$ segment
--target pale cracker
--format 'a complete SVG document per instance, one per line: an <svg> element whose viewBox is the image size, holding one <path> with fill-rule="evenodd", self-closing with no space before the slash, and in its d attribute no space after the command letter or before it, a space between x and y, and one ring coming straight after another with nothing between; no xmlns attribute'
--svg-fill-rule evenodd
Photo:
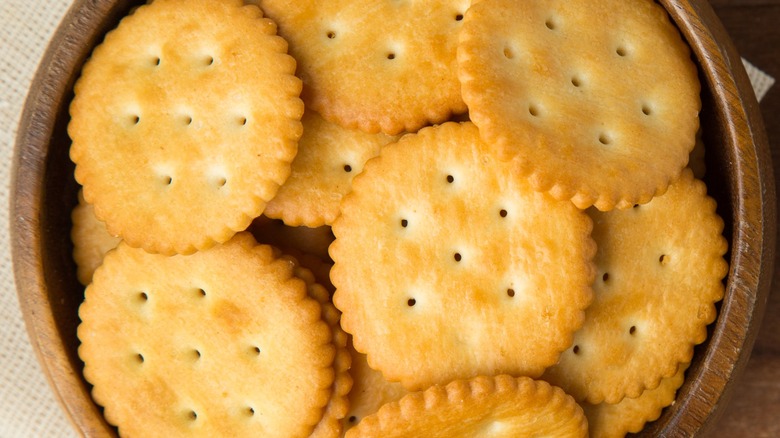
<svg viewBox="0 0 780 438"><path fill-rule="evenodd" d="M484 139L495 146L505 158L518 157L518 170L527 175L536 190L549 192L557 199L571 199L580 209L594 205L599 209L628 208L663 193L686 165L699 124L700 84L689 48L660 5L650 0L483 0L473 5L466 14L458 48L459 76L471 119L479 128Z"/></svg>
<svg viewBox="0 0 780 438"><path fill-rule="evenodd" d="M323 115L327 119L346 127L394 135L404 131L413 132L428 124L445 122L453 113L465 112L457 76L456 53L457 37L469 0L440 0L421 2L403 2L383 0L358 1L338 0L324 2L317 0L258 0L260 5L269 17L277 21L280 34L290 42L290 52L299 62L298 73L304 84L303 96L307 106Z"/></svg>
<svg viewBox="0 0 780 438"><path fill-rule="evenodd" d="M674 402L677 391L683 383L686 370L689 364L681 364L675 376L663 379L657 388L645 391L637 398L625 398L617 404L609 404L603 403L594 405L585 402L581 406L587 418L590 438L622 438L628 433L638 433L643 429L646 423L654 421L660 417L663 409Z"/></svg>
<svg viewBox="0 0 780 438"><path fill-rule="evenodd" d="M92 394L96 403L104 407L105 420L118 427L121 436L275 436L280 437L307 436L322 416L322 410L332 394L334 349L329 328L320 318L321 305L308 297L304 282L294 277L290 262L273 258L271 247L257 244L249 233L239 233L226 243L189 255L164 256L145 252L122 243L103 260L85 294L85 300L79 310L79 357L85 362L84 377L93 385Z"/></svg>
<svg viewBox="0 0 780 438"><path fill-rule="evenodd" d="M292 164L291 175L281 187L275 197L267 204L264 215L271 218L282 219L287 226L305 226L313 228L325 225L330 225L339 213L339 205L344 195L349 192L352 180L362 169L367 160L379 154L380 148L398 138L379 133L371 134L354 129L348 129L326 121L318 113L308 109L302 118L303 134L298 145L298 152Z"/></svg>
<svg viewBox="0 0 780 438"><path fill-rule="evenodd" d="M164 254L189 253L229 239L236 231L245 229L264 208L288 176L302 130L303 104L299 97L302 85L294 74L296 61L286 53L287 43L276 34L276 25L255 6L243 6L242 0L156 0L126 17L91 54L76 85L68 131L73 141L70 156L76 164L75 177L83 186L85 200L94 205L96 217L106 222L110 234L122 236L129 245Z"/></svg>
<svg viewBox="0 0 780 438"><path fill-rule="evenodd" d="M560 362L546 372L544 378L563 388L579 401L617 403L624 397L637 398L645 389L657 388L662 378L674 376L679 363L690 362L694 346L707 338L707 325L713 322L718 314L714 303L722 299L724 292L722 280L728 271L728 265L724 258L728 245L722 234L724 222L717 214L715 201L707 196L705 184L694 178L690 169L686 169L679 180L662 196L654 198L650 203L626 210L605 212L589 210L594 221L593 237L599 247L595 260L598 271L593 304L586 310L586 323L574 336L574 345L561 355Z"/></svg>
<svg viewBox="0 0 780 438"><path fill-rule="evenodd" d="M398 401L385 405L375 414L365 418L354 428L347 431L346 438L369 437L389 438L393 437L466 438L482 436L497 437L588 437L587 421L582 410L573 399L561 390L543 381L535 381L526 377L515 378L507 375L492 377L478 377L468 380L459 380L443 385L435 385L422 392L409 393Z"/></svg>
<svg viewBox="0 0 780 438"><path fill-rule="evenodd" d="M108 233L105 224L95 217L93 207L84 200L80 190L78 196L78 204L73 210L71 214L72 223L71 238L73 245L73 258L77 268L77 278L82 285L86 285L91 282L94 271L101 263L106 253L117 246L121 239Z"/></svg>
<svg viewBox="0 0 780 438"><path fill-rule="evenodd" d="M409 389L420 389L428 385L476 375L502 373L538 376L571 344L572 334L583 323L585 307L590 303L595 245L590 236L591 220L568 201L556 201L545 194L532 191L523 179L512 172L513 164L497 161L489 146L482 142L475 126L467 122L428 127L383 148L380 156L367 162L363 172L353 180L353 189L342 202L342 214L332 226L336 239L329 249L334 262L330 277L336 289L333 302L342 312L342 327L353 336L354 349L367 354L369 365L382 371L389 381L399 381Z"/></svg>

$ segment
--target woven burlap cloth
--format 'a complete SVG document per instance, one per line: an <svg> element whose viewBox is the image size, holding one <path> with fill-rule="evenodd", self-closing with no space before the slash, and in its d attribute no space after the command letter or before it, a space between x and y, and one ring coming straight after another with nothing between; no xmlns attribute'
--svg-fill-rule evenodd
<svg viewBox="0 0 780 438"><path fill-rule="evenodd" d="M0 224L2 231L0 236L0 438L33 437L61 437L78 436L55 399L46 381L28 340L15 289L10 252L9 221L9 185L14 141L25 97L40 59L53 33L72 1L68 0L0 0L0 182ZM759 100L772 85L774 80L750 64L745 63Z"/></svg>

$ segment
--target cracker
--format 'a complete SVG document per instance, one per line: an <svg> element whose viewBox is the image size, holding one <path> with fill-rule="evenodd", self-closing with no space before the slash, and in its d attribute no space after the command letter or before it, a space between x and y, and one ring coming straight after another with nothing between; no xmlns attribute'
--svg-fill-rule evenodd
<svg viewBox="0 0 780 438"><path fill-rule="evenodd" d="M291 175L280 188L277 194L267 205L264 214L268 217L283 220L285 224L292 226L305 226L313 228L325 225L330 225L339 213L339 206L343 196L351 189L351 181L362 169L365 162L379 153L381 147L398 138L382 134L370 134L354 129L348 129L326 121L314 111L306 111L302 120L304 130L298 145L298 153L293 161Z"/></svg>
<svg viewBox="0 0 780 438"><path fill-rule="evenodd" d="M367 437L465 437L485 436L498 437L554 436L567 437L584 437L588 435L587 422L582 410L573 399L561 390L542 381L535 381L526 377L516 378L504 375L493 377L477 377L470 380L459 380L443 385L436 385L421 392L408 394L398 401L383 406L377 413L366 418L357 426L347 432L346 438Z"/></svg>
<svg viewBox="0 0 780 438"><path fill-rule="evenodd" d="M79 356L85 362L84 377L93 385L92 398L103 407L107 422L117 426L122 436L179 436L185 434L201 436L307 436L322 417L322 410L332 394L334 350L330 330L320 317L320 304L307 297L306 284L294 276L290 262L273 258L272 247L257 244L250 234L241 232L225 243L191 255L164 256L133 248L123 242L107 255L88 288L78 314L82 321L78 328Z"/></svg>
<svg viewBox="0 0 780 438"><path fill-rule="evenodd" d="M75 177L83 186L85 200L94 205L96 216L107 224L109 233L122 236L129 245L168 255L175 253L187 254L227 240L261 214L265 206L288 176L302 130L300 121L303 111L300 80L294 76L296 61L286 53L287 43L276 34L276 25L255 6L244 6L240 0L156 0L123 19L92 54L76 84L68 132L73 141L69 156L76 164Z"/></svg>
<svg viewBox="0 0 780 438"><path fill-rule="evenodd" d="M366 356L356 351L350 341L347 346L352 358L352 366L350 372L353 379L353 385L349 394L350 408L343 422L345 431L355 426L364 418L375 413L385 404L396 401L408 393L400 383L387 381L380 372L371 368L368 364Z"/></svg>
<svg viewBox="0 0 780 438"><path fill-rule="evenodd" d="M73 245L73 258L77 268L77 278L81 284L86 285L91 282L94 271L101 263L106 253L117 246L121 239L110 234L107 230L105 224L95 217L93 207L84 200L80 190L78 196L78 204L73 210L71 214L72 221L71 238Z"/></svg>
<svg viewBox="0 0 780 438"><path fill-rule="evenodd" d="M545 379L563 388L579 401L617 403L625 396L635 399L645 390L657 387L662 379L674 375L679 363L690 362L694 346L707 338L707 325L713 322L717 315L715 303L722 299L724 292L722 280L729 269L724 257L728 245L722 234L724 222L717 214L715 201L707 196L705 184L694 178L690 170L686 169L679 180L662 196L653 199L650 203L627 210L606 212L590 211L594 222L593 237L599 247L595 260L598 271L593 304L586 310L586 323L574 336L574 345L561 355L560 362L546 372Z"/></svg>
<svg viewBox="0 0 780 438"><path fill-rule="evenodd" d="M293 271L295 276L303 280L306 284L309 297L317 301L322 306L322 318L328 325L332 334L332 343L336 349L336 353L333 366L335 374L331 396L325 408L322 418L311 434L311 438L338 437L343 435L343 420L346 416L350 406L348 395L352 387L353 380L349 371L352 364L352 357L347 348L347 335L340 327L340 313L330 301L330 294L324 286L318 283L315 274L296 258L288 254L280 256L289 261L294 265Z"/></svg>
<svg viewBox="0 0 780 438"><path fill-rule="evenodd" d="M689 364L681 364L675 376L663 379L658 387L652 390L646 390L637 398L625 398L617 404L609 404L603 403L595 405L585 403L581 405L588 420L589 436L593 438L622 438L628 433L637 433L642 430L647 422L654 421L659 418L664 408L672 404L675 400L676 393L684 381L684 376Z"/></svg>
<svg viewBox="0 0 780 438"><path fill-rule="evenodd" d="M470 116L487 142L496 146L503 158L518 157L518 171L527 174L535 190L550 192L556 199L571 199L580 209L594 205L599 209L628 208L663 193L670 182L678 177L688 160L699 124L700 84L688 47L662 7L652 0L521 0L485 0L471 6L465 18L458 49L459 76Z"/></svg>
<svg viewBox="0 0 780 438"><path fill-rule="evenodd" d="M316 256L324 261L329 261L328 248L334 238L330 226L324 226L313 228L302 226L286 226L282 220L271 219L263 215L255 219L248 229L259 242L268 244L278 247L288 254L293 250Z"/></svg>
<svg viewBox="0 0 780 438"><path fill-rule="evenodd" d="M290 43L290 52L299 62L298 73L304 84L303 96L307 106L321 114L328 120L346 127L394 135L404 131L413 132L428 124L445 122L452 113L465 112L456 71L456 55L457 37L469 0L441 0L421 2L363 1L340 0L324 2L316 0L289 1L285 0L258 0L265 13L279 23L279 31Z"/></svg>
<svg viewBox="0 0 780 438"><path fill-rule="evenodd" d="M592 299L590 284L595 275L591 260L596 248L590 237L591 220L570 202L558 201L530 189L525 181L512 172L513 164L497 161L472 123L448 123L410 134L383 148L380 156L367 162L363 172L353 180L353 190L343 199L342 214L332 226L336 239L329 249L334 262L330 277L336 289L333 302L342 312L342 327L353 336L355 350L367 354L369 365L382 371L389 381L399 381L411 390L460 378L501 373L537 376L570 345L573 331L582 325L585 309Z"/></svg>

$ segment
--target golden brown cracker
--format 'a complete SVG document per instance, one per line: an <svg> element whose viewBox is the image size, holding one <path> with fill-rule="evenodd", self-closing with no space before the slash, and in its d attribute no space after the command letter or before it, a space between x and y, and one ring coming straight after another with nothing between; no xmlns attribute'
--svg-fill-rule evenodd
<svg viewBox="0 0 780 438"><path fill-rule="evenodd" d="M496 437L554 436L567 437L588 437L587 422L582 410L573 399L561 390L542 381L535 381L527 377L515 378L504 374L493 377L478 377L468 380L459 380L443 385L435 385L422 392L409 393L398 401L383 406L377 413L366 418L346 434L346 438L369 437L439 437L444 438L485 436Z"/></svg>
<svg viewBox="0 0 780 438"><path fill-rule="evenodd" d="M367 353L369 365L382 371L389 381L400 381L409 389L423 388L431 384L482 374L501 373L539 375L570 345L572 333L583 323L584 310L590 302L594 271L591 262L596 247L590 237L591 220L570 202L556 200L534 191L514 173L512 164L497 160L472 123L449 123L410 134L383 148L380 156L367 162L363 172L353 180L353 190L342 202L342 214L332 226L336 239L329 249L334 262L330 277L336 289L333 302L342 312L342 327L352 335L356 351Z"/></svg>
<svg viewBox="0 0 780 438"><path fill-rule="evenodd" d="M71 214L72 221L71 238L73 245L73 257L77 267L77 278L81 284L86 285L91 282L94 271L101 263L106 253L117 246L121 239L108 233L105 224L95 217L93 207L84 200L80 190L78 196L79 203L73 210Z"/></svg>
<svg viewBox="0 0 780 438"><path fill-rule="evenodd" d="M504 158L517 157L519 171L527 175L535 189L551 193L557 199L571 199L580 209L594 205L599 209L628 208L637 203L644 203L665 191L669 183L678 177L688 160L699 124L700 86L695 65L691 59L689 48L661 5L651 0L607 0L596 3L585 0L485 0L473 5L466 14L458 48L458 65L464 101L468 104L470 116L485 140L496 147Z"/></svg>
<svg viewBox="0 0 780 438"><path fill-rule="evenodd" d="M397 139L397 137L380 134L370 134L354 129L348 129L326 121L314 111L306 111L302 120L303 126L303 134L298 145L298 152L292 164L292 171L290 176L266 207L264 215L271 218L281 219L289 226L305 226L313 228L325 225L330 225L339 213L339 205L344 195L349 192L353 177L361 172L365 161L379 154L381 147Z"/></svg>
<svg viewBox="0 0 780 438"><path fill-rule="evenodd" d="M107 422L117 426L122 436L175 436L186 434L201 436L307 436L322 416L322 411L332 392L334 351L330 329L321 319L321 305L308 297L304 282L293 276L291 263L274 258L272 247L257 244L249 233L240 233L226 243L190 255L162 256L120 244L96 271L79 311L79 357L85 362L84 377L93 385L92 398L103 408Z"/></svg>
<svg viewBox="0 0 780 438"><path fill-rule="evenodd" d="M657 387L662 378L674 376L679 363L691 362L694 346L707 338L707 325L715 320L717 313L715 303L723 298L724 290L722 280L728 272L728 265L724 258L728 244L722 234L724 222L717 214L715 201L707 196L705 184L694 178L690 170L686 169L679 180L662 196L653 199L650 203L626 210L605 212L590 210L594 223L593 236L598 248L595 260L598 272L594 288L594 302L587 310L585 324L574 336L574 345L561 355L560 362L546 372L545 379L563 388L579 401L616 403L625 397L636 398L645 390Z"/></svg>
<svg viewBox="0 0 780 438"><path fill-rule="evenodd" d="M279 31L290 43L290 53L299 61L298 72L304 83L304 96L307 106L323 115L327 119L346 127L395 135L404 131L413 132L428 124L445 122L453 113L465 112L457 76L456 53L457 37L469 0L441 0L422 2L366 1L328 1L306 0L291 2L284 0L258 0L262 9L279 24Z"/></svg>
<svg viewBox="0 0 780 438"><path fill-rule="evenodd" d="M287 43L276 34L276 25L255 6L244 6L240 0L156 0L126 17L91 54L76 85L68 131L73 141L69 156L76 163L75 178L84 185L84 198L95 207L96 217L106 222L110 234L119 235L132 246L164 254L189 253L229 239L235 232L245 229L264 208L288 176L302 129L300 121L304 108L299 96L302 84L294 74L296 61L286 53Z"/></svg>
<svg viewBox="0 0 780 438"><path fill-rule="evenodd" d="M590 438L622 438L628 433L638 433L644 428L645 424L659 418L664 408L672 404L675 400L677 391L684 382L684 376L689 364L681 364L677 372L674 376L663 379L657 388L644 391L638 398L625 398L616 404L609 404L603 403L594 405L585 402L581 406L587 418Z"/></svg>

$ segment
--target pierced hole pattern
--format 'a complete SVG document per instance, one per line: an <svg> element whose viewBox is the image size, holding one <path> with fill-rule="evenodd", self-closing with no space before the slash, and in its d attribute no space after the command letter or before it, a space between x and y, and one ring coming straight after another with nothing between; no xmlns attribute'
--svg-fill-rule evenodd
<svg viewBox="0 0 780 438"><path fill-rule="evenodd" d="M534 117L539 117L540 115L540 110L538 106L531 104L528 110L530 115Z"/></svg>
<svg viewBox="0 0 780 438"><path fill-rule="evenodd" d="M507 210L503 209L502 208L499 212L499 216L502 218L506 218L508 215L508 214Z"/></svg>
<svg viewBox="0 0 780 438"><path fill-rule="evenodd" d="M408 220L406 219L402 219L400 223L401 223L401 227L406 228L408 225Z"/></svg>
<svg viewBox="0 0 780 438"><path fill-rule="evenodd" d="M453 257L456 262L460 262L462 259L462 257L460 253L454 253L454 255Z"/></svg>
<svg viewBox="0 0 780 438"><path fill-rule="evenodd" d="M667 265L669 263L670 259L669 255L663 254L659 257L659 263L663 266Z"/></svg>
<svg viewBox="0 0 780 438"><path fill-rule="evenodd" d="M447 175L446 180L448 183L452 184L454 181L454 177L451 175Z"/></svg>
<svg viewBox="0 0 780 438"><path fill-rule="evenodd" d="M580 349L579 345L574 345L572 349L573 354L577 355L580 354Z"/></svg>
<svg viewBox="0 0 780 438"><path fill-rule="evenodd" d="M344 171L348 173L352 171L352 167L348 164L345 164L343 167Z"/></svg>
<svg viewBox="0 0 780 438"><path fill-rule="evenodd" d="M515 290L511 288L510 288L508 289L507 290L507 296L511 298L515 296Z"/></svg>
<svg viewBox="0 0 780 438"><path fill-rule="evenodd" d="M508 59L512 59L514 58L514 54L512 50L511 50L507 47L508 48L504 48L503 53L504 57Z"/></svg>
<svg viewBox="0 0 780 438"><path fill-rule="evenodd" d="M407 301L407 305L410 307L412 307L416 305L416 299L412 298L409 298Z"/></svg>
<svg viewBox="0 0 780 438"><path fill-rule="evenodd" d="M395 53L394 53L391 52L387 54L386 58L389 60L394 60L396 56Z"/></svg>
<svg viewBox="0 0 780 438"><path fill-rule="evenodd" d="M628 52L626 48L621 46L615 50L615 52L618 56L623 57L627 56Z"/></svg>
<svg viewBox="0 0 780 438"><path fill-rule="evenodd" d="M602 276L602 280L605 284L606 283L608 282L610 277L609 274L610 273L604 273Z"/></svg>
<svg viewBox="0 0 780 438"><path fill-rule="evenodd" d="M629 334L633 336L634 335L636 334L636 330L637 330L636 326L631 326L629 329Z"/></svg>
<svg viewBox="0 0 780 438"><path fill-rule="evenodd" d="M336 33L335 32L331 30L326 33L327 38L330 39L334 39L336 37Z"/></svg>
<svg viewBox="0 0 780 438"><path fill-rule="evenodd" d="M455 20L458 21L462 21L464 17L463 14L459 13L455 15Z"/></svg>
<svg viewBox="0 0 780 438"><path fill-rule="evenodd" d="M602 145L608 145L612 143L612 139L606 134L600 134L598 140Z"/></svg>

